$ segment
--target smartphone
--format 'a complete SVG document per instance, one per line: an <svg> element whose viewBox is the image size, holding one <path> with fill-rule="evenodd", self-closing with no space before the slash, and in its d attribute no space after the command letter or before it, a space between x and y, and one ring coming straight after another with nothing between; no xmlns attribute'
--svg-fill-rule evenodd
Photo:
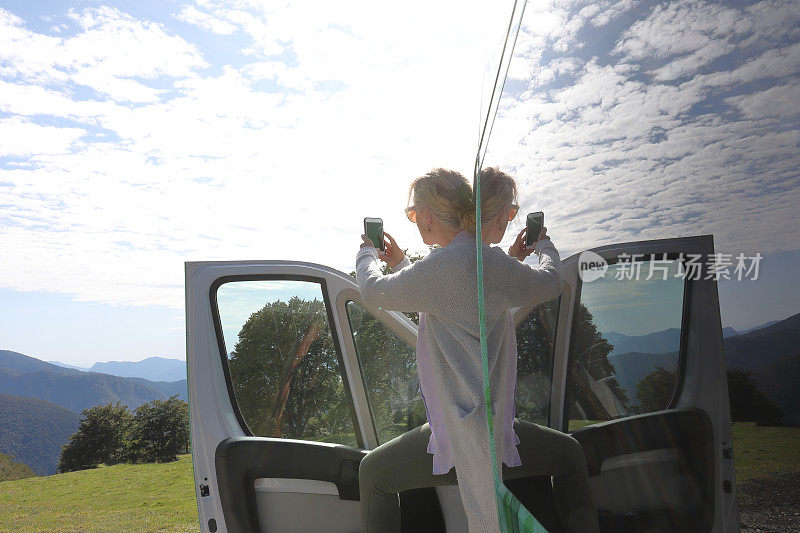
<svg viewBox="0 0 800 533"><path fill-rule="evenodd" d="M383 227L383 222L381 218L372 218L368 217L364 219L364 229L365 233L379 250L385 251Z"/></svg>
<svg viewBox="0 0 800 533"><path fill-rule="evenodd" d="M526 243L526 248L529 249L535 247L539 234L544 226L544 213L540 211L538 212L528 213L526 222L527 226Z"/></svg>

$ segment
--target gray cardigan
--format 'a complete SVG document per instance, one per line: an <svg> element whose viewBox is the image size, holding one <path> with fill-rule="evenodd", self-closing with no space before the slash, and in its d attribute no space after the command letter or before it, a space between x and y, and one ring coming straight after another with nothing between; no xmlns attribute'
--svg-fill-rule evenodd
<svg viewBox="0 0 800 533"><path fill-rule="evenodd" d="M376 248L366 246L359 251L356 261L357 282L366 306L390 310L427 313L428 343L436 382L442 399L445 420L461 494L471 533L499 531L491 466L487 425L483 404L483 386L477 305L476 256L474 236L462 231L449 245L432 251L427 257L388 275L382 275ZM499 377L505 373L510 357L507 311L513 307L531 306L553 299L561 293L561 264L558 252L549 239L538 242L540 266L536 268L511 257L500 248L483 245L484 279L489 368L491 385L491 404L495 420L504 420L504 398L514 394L514 389L507 390ZM504 450L503 431L495 424L495 445L497 450ZM502 472L501 456L498 452L498 470Z"/></svg>

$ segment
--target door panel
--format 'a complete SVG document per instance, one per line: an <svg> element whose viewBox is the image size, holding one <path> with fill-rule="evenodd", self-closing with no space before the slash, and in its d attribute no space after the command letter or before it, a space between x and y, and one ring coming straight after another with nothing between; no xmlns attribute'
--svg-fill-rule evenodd
<svg viewBox="0 0 800 533"><path fill-rule="evenodd" d="M564 278L555 361L551 426L571 433L584 447L590 474L590 481L603 531L738 531L732 460L730 454L731 438L726 376L716 283L706 267L715 253L711 235L616 244L590 250L607 263L607 267L589 264L584 254L584 276L579 276L580 253L563 261ZM688 279L674 278L688 268ZM640 281L634 280L639 268Z"/></svg>
<svg viewBox="0 0 800 533"><path fill-rule="evenodd" d="M358 465L366 451L340 445L254 437L225 439L216 450L216 466L226 523L229 531L319 531L356 532L360 530L360 519L358 483Z"/></svg>
<svg viewBox="0 0 800 533"><path fill-rule="evenodd" d="M602 529L609 531L701 531L709 531L713 523L714 477L714 457L712 445L712 424L707 414L699 409L688 408L633 416L617 421L601 423L573 432L573 436L582 444L587 460L591 485Z"/></svg>
<svg viewBox="0 0 800 533"><path fill-rule="evenodd" d="M357 361L343 349L343 328L332 304L341 292L354 289L354 282L345 274L316 265L291 262L223 262L186 264L187 315L187 344L192 448L201 531L276 531L291 523L300 530L353 531L359 520L357 467L373 434L363 388L353 385L361 382ZM293 513L311 500L318 501L317 512ZM326 483L335 484L335 496Z"/></svg>

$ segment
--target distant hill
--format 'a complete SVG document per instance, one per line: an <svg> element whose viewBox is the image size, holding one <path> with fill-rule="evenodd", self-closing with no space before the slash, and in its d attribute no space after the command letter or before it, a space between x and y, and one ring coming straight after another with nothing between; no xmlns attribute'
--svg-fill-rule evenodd
<svg viewBox="0 0 800 533"><path fill-rule="evenodd" d="M758 372L755 376L759 388L772 400L777 404L783 414L783 424L791 426L800 426L800 347L796 354L783 358Z"/></svg>
<svg viewBox="0 0 800 533"><path fill-rule="evenodd" d="M800 314L796 314L782 321L739 335L725 339L725 352L727 368L737 368L759 372L780 360L796 354L800 343Z"/></svg>
<svg viewBox="0 0 800 533"><path fill-rule="evenodd" d="M614 331L609 331L601 334L615 347L613 353L623 353L636 351L644 353L661 353L675 350L679 346L680 328L670 328L670 329L639 336L630 336ZM766 328L781 321L775 320L741 332L731 327L723 327L723 338L732 337Z"/></svg>
<svg viewBox="0 0 800 533"><path fill-rule="evenodd" d="M125 378L95 373L62 374L49 371L23 373L0 367L0 392L13 395L35 398L51 402L77 413L96 405L119 401L132 409L151 400L164 398L164 394L158 390L145 384Z"/></svg>
<svg viewBox="0 0 800 533"><path fill-rule="evenodd" d="M747 329L739 333L747 333L761 329L768 327L779 322L781 322L781 320L773 320L752 328Z"/></svg>
<svg viewBox="0 0 800 533"><path fill-rule="evenodd" d="M141 378L126 378L146 385L164 393L168 398L176 394L180 400L188 401L188 395L187 380L183 379L178 381L151 381Z"/></svg>
<svg viewBox="0 0 800 533"><path fill-rule="evenodd" d="M723 330L723 338L725 338L735 336L740 334L741 333L731 327L724 327Z"/></svg>
<svg viewBox="0 0 800 533"><path fill-rule="evenodd" d="M78 369L52 364L17 352L6 350L0 350L0 367L24 373L40 371L47 371L70 375L74 375L82 372Z"/></svg>
<svg viewBox="0 0 800 533"><path fill-rule="evenodd" d="M141 378L128 378L93 372L86 372L62 367L33 358L16 352L0 351L0 393L36 398L54 403L77 413L94 406L118 401L127 406L132 410L146 402L176 394L183 400L187 400L186 379L179 382L154 382Z"/></svg>
<svg viewBox="0 0 800 533"><path fill-rule="evenodd" d="M89 369L85 367L80 367L73 365L71 365L57 361L46 361L49 363L60 367L65 368L73 369L83 371L88 371Z"/></svg>
<svg viewBox="0 0 800 533"><path fill-rule="evenodd" d="M0 394L0 452L12 455L18 460L28 465L39 475L49 475L55 473L61 448L78 428L80 418L78 414L53 403L32 398Z"/></svg>
<svg viewBox="0 0 800 533"><path fill-rule="evenodd" d="M143 378L152 381L174 381L185 380L187 377L186 360L182 360L157 357L151 357L138 362L120 361L98 362L93 365L89 370L123 377L134 377Z"/></svg>
<svg viewBox="0 0 800 533"><path fill-rule="evenodd" d="M612 354L623 354L631 352L648 353L655 354L675 351L679 348L680 338L680 328L671 328L665 330L640 336L630 336L614 331L605 332L603 335L614 347Z"/></svg>

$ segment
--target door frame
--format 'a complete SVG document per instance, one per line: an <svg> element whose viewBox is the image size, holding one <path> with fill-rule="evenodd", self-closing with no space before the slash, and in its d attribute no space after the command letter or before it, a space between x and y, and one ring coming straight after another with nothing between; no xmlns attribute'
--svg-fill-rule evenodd
<svg viewBox="0 0 800 533"><path fill-rule="evenodd" d="M713 429L714 471L714 520L711 531L738 531L738 515L732 454L732 440L722 328L716 279L704 279L708 273L707 265L714 252L713 235L698 235L685 237L618 243L588 249L612 264L616 262L620 254L644 254L643 260L654 254L660 259L665 252L668 257L678 258L680 254L701 254L702 261L699 265L699 279L686 278L684 288L677 384L669 405L663 412L678 409L698 408L710 417ZM550 427L568 433L567 384L570 368L570 352L582 284L579 272L580 251L562 261L562 287L551 390ZM613 420L604 424L614 424Z"/></svg>
<svg viewBox="0 0 800 533"><path fill-rule="evenodd" d="M223 531L227 529L220 490L222 480L218 476L216 460L220 445L231 447L231 440L246 446L251 441L270 438L253 436L237 404L227 361L227 350L217 303L217 289L226 282L269 280L304 281L317 283L320 287L344 385L349 394L348 402L353 421L358 450L368 450L377 446L377 435L363 381L346 306L350 299L369 312L384 325L413 346L416 341L416 326L403 314L369 308L363 303L354 278L332 268L312 263L279 260L275 261L214 261L185 263L185 298L186 312L188 393L190 410L190 434L198 513L202 531ZM329 448L332 444L279 439L283 442L305 446Z"/></svg>

